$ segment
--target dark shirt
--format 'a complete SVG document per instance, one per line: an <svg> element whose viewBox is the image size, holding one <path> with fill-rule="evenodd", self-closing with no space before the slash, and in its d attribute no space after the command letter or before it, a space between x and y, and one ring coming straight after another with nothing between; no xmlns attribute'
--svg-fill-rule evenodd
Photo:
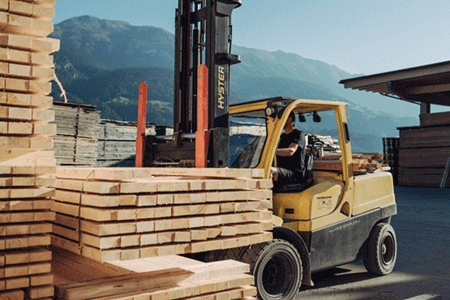
<svg viewBox="0 0 450 300"><path fill-rule="evenodd" d="M305 153L304 148L305 150L305 137L304 133L299 130L294 128L294 129L290 134L282 133L280 138L280 142L278 148L280 149L284 148L288 148L293 143L299 144L295 153L291 156L277 156L277 167L279 167L291 170L297 173L302 173L304 168Z"/></svg>

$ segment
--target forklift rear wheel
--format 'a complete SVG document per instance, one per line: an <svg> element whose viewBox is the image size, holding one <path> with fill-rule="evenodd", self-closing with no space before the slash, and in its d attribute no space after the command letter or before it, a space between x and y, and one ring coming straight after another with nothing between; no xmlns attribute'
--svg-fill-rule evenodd
<svg viewBox="0 0 450 300"><path fill-rule="evenodd" d="M393 227L389 224L381 223L374 226L374 227L370 235L368 243L367 256L364 262L366 269L371 273L378 275L386 275L392 272L396 261L397 251L397 245L396 236Z"/></svg>
<svg viewBox="0 0 450 300"><path fill-rule="evenodd" d="M293 245L286 241L278 239L267 242L258 255L254 267L253 272L258 293L258 298L264 300L270 300L281 299L286 300L293 299L299 290L301 285L302 275L302 263L301 258L297 250Z"/></svg>

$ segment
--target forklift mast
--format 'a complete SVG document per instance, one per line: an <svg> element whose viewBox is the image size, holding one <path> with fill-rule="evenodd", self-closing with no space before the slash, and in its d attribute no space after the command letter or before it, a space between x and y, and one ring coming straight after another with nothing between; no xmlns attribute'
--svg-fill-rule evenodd
<svg viewBox="0 0 450 300"><path fill-rule="evenodd" d="M206 65L207 71L207 108L207 129L209 133L208 141L207 166L219 168L228 166L229 148L229 130L228 125L230 85L230 65L240 62L240 56L231 54L232 36L231 14L233 10L241 5L241 0L179 0L179 7L176 11L175 24L175 53L174 98L174 141L182 141L183 135L195 133L197 129L197 87L203 83L198 82L199 66ZM178 149L182 147L180 142L176 142Z"/></svg>

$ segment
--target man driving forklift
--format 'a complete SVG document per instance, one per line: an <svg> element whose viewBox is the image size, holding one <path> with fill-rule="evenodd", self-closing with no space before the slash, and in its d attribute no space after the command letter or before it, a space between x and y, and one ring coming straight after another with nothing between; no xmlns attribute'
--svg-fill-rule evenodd
<svg viewBox="0 0 450 300"><path fill-rule="evenodd" d="M280 137L280 141L276 153L276 158L277 166L271 168L271 173L275 187L281 187L288 184L292 184L302 182L304 178L305 158L306 137L303 132L295 128L295 114L291 111L284 127L284 131Z"/></svg>

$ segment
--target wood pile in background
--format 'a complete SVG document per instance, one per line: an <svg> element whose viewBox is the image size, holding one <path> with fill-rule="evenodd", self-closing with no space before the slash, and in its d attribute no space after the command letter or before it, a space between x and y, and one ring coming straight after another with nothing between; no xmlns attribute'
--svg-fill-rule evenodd
<svg viewBox="0 0 450 300"><path fill-rule="evenodd" d="M97 137L100 130L99 124L100 118L100 114L96 107L91 105L72 103L67 103L55 101L52 109L55 113L55 119L53 123L57 126L57 134L54 138L54 150L58 165L63 166L95 166L97 157Z"/></svg>
<svg viewBox="0 0 450 300"><path fill-rule="evenodd" d="M450 112L440 112L438 113L428 113L422 114L418 117L420 117L420 126L423 127L429 126L446 125L450 125Z"/></svg>
<svg viewBox="0 0 450 300"><path fill-rule="evenodd" d="M400 128L399 172L399 185L406 186L439 187L441 183L447 161L450 156L450 113L429 114L421 115L421 124L424 123L430 125L426 127L416 127ZM450 187L450 179L445 185Z"/></svg>
<svg viewBox="0 0 450 300"><path fill-rule="evenodd" d="M24 1L0 0L0 223L0 299L52 299L54 292L52 275L50 272L51 252L45 248L50 244L51 220L55 218L55 213L50 211L50 198L54 192L54 179L50 175L56 172L56 164L53 152L47 150L52 148L52 137L56 132L56 126L48 123L54 119L54 112L48 109L52 106L52 98L47 96L51 91L51 81L54 76L53 57L49 54L59 49L59 41L45 37L53 31L54 0L30 0Z"/></svg>
<svg viewBox="0 0 450 300"><path fill-rule="evenodd" d="M97 160L96 167L109 167L113 166L122 167L131 167L135 166L136 145L137 129L137 122L124 122L105 120L101 120L100 125L100 129L98 134L97 153ZM146 135L156 135L155 125L147 124Z"/></svg>
<svg viewBox="0 0 450 300"><path fill-rule="evenodd" d="M100 263L57 248L54 251L54 260L52 264L52 269L55 276L55 286L57 299L71 299L75 300L94 299L127 300L150 299L165 299L169 300L182 299L241 299L256 295L253 276L244 274L250 270L248 264L232 261L225 261L209 263L205 263L175 255L163 257L141 259L128 261L116 261L108 263Z"/></svg>
<svg viewBox="0 0 450 300"><path fill-rule="evenodd" d="M379 163L383 156L379 153L354 153L352 157L353 168L353 172L362 174L365 173L371 173L383 170L387 170L389 166L385 164ZM313 166L313 170L319 170L342 171L342 163L341 154L335 155L327 155L314 159Z"/></svg>
<svg viewBox="0 0 450 300"><path fill-rule="evenodd" d="M57 177L53 208L56 213L52 239L52 245L101 261L124 260L166 255L192 253L239 247L271 240L272 223L271 214L272 201L271 180L263 180L263 170L241 169L199 169L177 168L57 168Z"/></svg>

